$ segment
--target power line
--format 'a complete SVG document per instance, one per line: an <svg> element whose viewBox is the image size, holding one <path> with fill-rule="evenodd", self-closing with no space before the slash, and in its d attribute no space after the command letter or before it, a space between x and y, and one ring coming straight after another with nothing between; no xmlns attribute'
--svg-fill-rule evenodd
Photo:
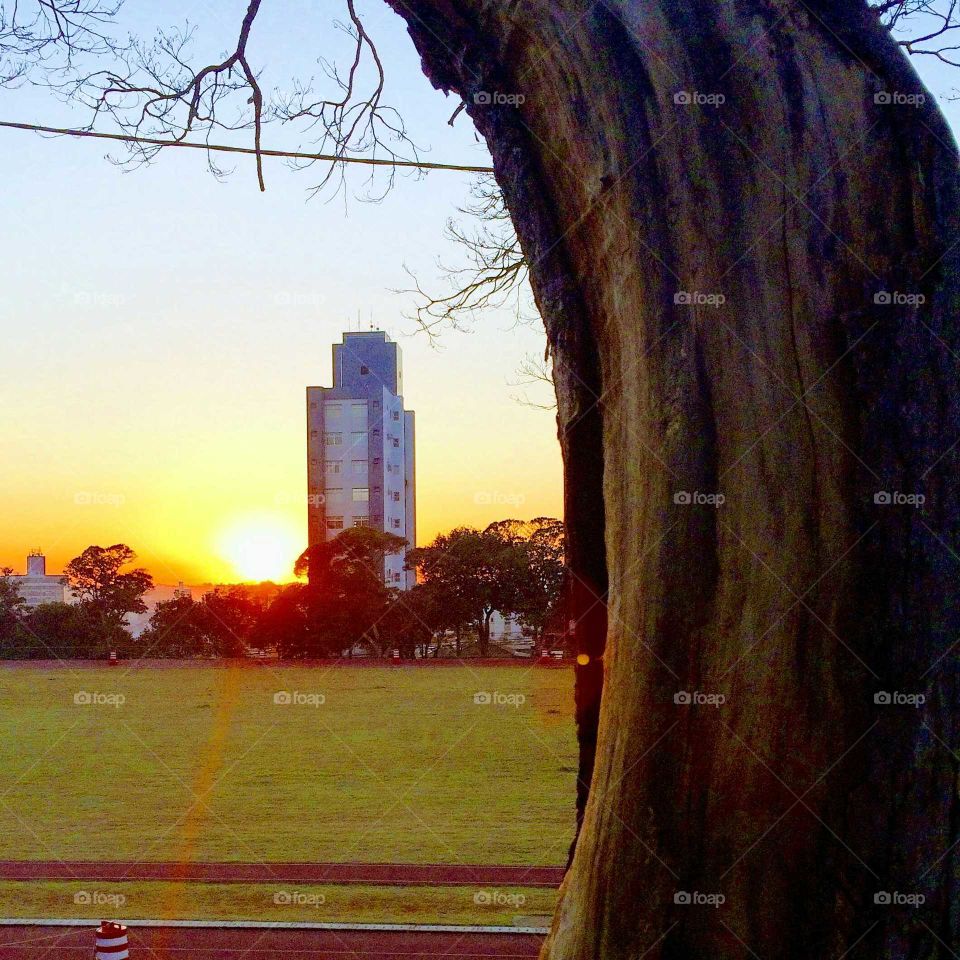
<svg viewBox="0 0 960 960"><path fill-rule="evenodd" d="M209 144L186 141L173 141L121 134L69 128L62 128L0 120L0 128L12 129L82 138L91 138L141 144L165 148L174 147L266 157L272 157L302 160L315 160L376 166L476 173L493 173L493 167L403 160L391 160L374 158L339 156L328 154L253 148L220 144Z"/></svg>

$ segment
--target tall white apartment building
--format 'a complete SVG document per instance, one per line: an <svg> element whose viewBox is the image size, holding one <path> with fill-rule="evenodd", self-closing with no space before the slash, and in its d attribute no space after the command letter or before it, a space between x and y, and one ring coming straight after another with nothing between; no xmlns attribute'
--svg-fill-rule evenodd
<svg viewBox="0 0 960 960"><path fill-rule="evenodd" d="M65 589L61 576L46 574L46 557L37 549L26 557L26 575L15 575L11 577L28 607L35 607L45 603L59 602L65 602Z"/></svg>
<svg viewBox="0 0 960 960"><path fill-rule="evenodd" d="M416 547L415 413L404 409L401 352L384 331L344 332L342 343L333 345L333 387L307 387L308 533L310 545L329 540L348 527L368 526L406 539L407 549ZM415 573L405 570L403 551L385 556L384 577L387 585L407 590L415 584Z"/></svg>

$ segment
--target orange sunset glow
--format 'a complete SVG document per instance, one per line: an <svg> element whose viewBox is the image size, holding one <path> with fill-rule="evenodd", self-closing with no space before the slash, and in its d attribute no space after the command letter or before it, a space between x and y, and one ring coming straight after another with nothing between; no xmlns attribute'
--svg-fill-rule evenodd
<svg viewBox="0 0 960 960"><path fill-rule="evenodd" d="M384 329L403 351L405 409L416 411L417 540L421 545L456 525L561 514L561 467L549 386L520 384L519 367L544 353L545 336L525 286L520 322L513 303L492 306L468 324L469 332L444 329L431 339L412 318L421 302L411 291L411 277L438 294L450 288L441 263L459 266L465 254L446 232L448 220L471 201L474 174L446 172L401 179L379 204L358 201L363 177L357 177L344 204L307 200L311 180L272 163L263 195L244 161L220 184L192 151L166 152L151 166L122 173L91 142L25 136L0 157L0 216L18 228L0 242L5 262L15 266L18 283L4 287L0 312L12 331L0 353L0 400L3 404L0 565L22 570L28 549L41 548L53 573L91 544L127 543L160 584L292 579L292 565L308 541L304 389L332 384L331 348L347 330ZM415 50L386 8L374 17L404 83L410 118L438 154L484 165L490 157L468 124L448 125L449 103L422 79ZM69 110L27 86L17 93L20 110L73 123ZM259 40L288 71L297 67L283 31L264 26Z"/></svg>
<svg viewBox="0 0 960 960"><path fill-rule="evenodd" d="M298 344L282 345L283 355L261 368L253 360L276 351L265 330L255 333L242 366L202 374L195 359L137 353L129 337L123 344L124 357L101 358L87 345L24 370L5 369L5 405L12 428L3 439L3 461L19 465L3 475L4 522L0 531L0 564L20 569L29 548L42 548L54 573L89 544L128 543L159 584L291 580L293 562L306 545L306 509L304 386L330 382L329 344L340 339L340 323L318 319L297 324ZM494 327L467 336L453 335L446 350L436 351L417 337L396 336L404 353L407 404L417 413L418 541L425 544L437 533L461 524L481 525L510 516L558 515L561 508L560 467L553 412L518 403L506 375L483 366L499 340L518 359L540 334L525 328L504 333ZM64 409L51 400L59 384L69 384L69 426L63 423ZM198 329L196 341L233 353ZM163 333L147 323L144 338L160 340ZM85 314L92 330L106 320Z"/></svg>

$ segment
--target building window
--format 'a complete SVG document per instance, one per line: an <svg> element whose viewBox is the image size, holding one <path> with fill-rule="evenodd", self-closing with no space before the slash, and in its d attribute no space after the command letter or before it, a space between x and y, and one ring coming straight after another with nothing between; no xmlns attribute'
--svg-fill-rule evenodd
<svg viewBox="0 0 960 960"><path fill-rule="evenodd" d="M326 528L329 530L339 530L343 529L343 516L328 516L326 519Z"/></svg>
<svg viewBox="0 0 960 960"><path fill-rule="evenodd" d="M367 412L367 404L364 400L363 402L353 402L351 405L352 414L355 416L365 416Z"/></svg>
<svg viewBox="0 0 960 960"><path fill-rule="evenodd" d="M341 473L342 461L331 461L326 461L325 467L328 474L336 475Z"/></svg>
<svg viewBox="0 0 960 960"><path fill-rule="evenodd" d="M393 575L393 581L396 582L400 582L401 578L401 574L398 572L394 572Z"/></svg>
<svg viewBox="0 0 960 960"><path fill-rule="evenodd" d="M360 375L364 376L369 374L369 367L366 365L360 365Z"/></svg>
<svg viewBox="0 0 960 960"><path fill-rule="evenodd" d="M393 413L393 421L398 422L400 418L399 411L394 410Z"/></svg>
<svg viewBox="0 0 960 960"><path fill-rule="evenodd" d="M342 496L343 492L343 488L332 488L328 487L325 492L327 497L330 499L336 499Z"/></svg>
<svg viewBox="0 0 960 960"><path fill-rule="evenodd" d="M352 461L353 468L354 474L365 472L367 468L367 459L356 459Z"/></svg>
<svg viewBox="0 0 960 960"><path fill-rule="evenodd" d="M343 407L341 403L327 403L325 409L326 415L335 416L341 415L343 411Z"/></svg>
<svg viewBox="0 0 960 960"><path fill-rule="evenodd" d="M371 403L373 403L373 410L375 411L379 411L380 407L380 402L376 400L375 400Z"/></svg>
<svg viewBox="0 0 960 960"><path fill-rule="evenodd" d="M368 516L356 516L353 521L354 527L369 527L370 521Z"/></svg>
<svg viewBox="0 0 960 960"><path fill-rule="evenodd" d="M369 488L363 488L355 487L352 491L352 498L354 502L365 502L369 501Z"/></svg>
<svg viewBox="0 0 960 960"><path fill-rule="evenodd" d="M400 529L401 525L401 521L399 519L395 518L392 522L392 526L396 529Z"/></svg>
<svg viewBox="0 0 960 960"><path fill-rule="evenodd" d="M400 444L399 438L394 437L393 439L392 437L393 447L395 448L399 448Z"/></svg>
<svg viewBox="0 0 960 960"><path fill-rule="evenodd" d="M343 441L343 433L326 433L324 436L324 441L325 445L335 446L342 445Z"/></svg>
<svg viewBox="0 0 960 960"><path fill-rule="evenodd" d="M399 502L400 500L400 493L396 491L395 490L392 494L392 498L394 502Z"/></svg>
<svg viewBox="0 0 960 960"><path fill-rule="evenodd" d="M365 431L351 432L351 443L355 445L360 444L366 444L367 440L367 434Z"/></svg>

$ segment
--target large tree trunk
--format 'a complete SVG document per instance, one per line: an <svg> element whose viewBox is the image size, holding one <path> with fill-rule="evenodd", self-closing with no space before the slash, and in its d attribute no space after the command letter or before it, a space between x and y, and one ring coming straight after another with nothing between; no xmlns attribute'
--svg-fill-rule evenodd
<svg viewBox="0 0 960 960"><path fill-rule="evenodd" d="M946 958L958 949L958 868L956 604L958 421L958 164L951 136L904 59L861 0L604 0L389 0L407 22L433 82L460 95L489 146L526 254L556 360L571 539L583 613L609 589L609 622L599 740L583 828L544 956L563 959ZM581 682L585 773L592 765L590 712L600 696L596 659ZM882 691L926 696L922 707L874 702ZM880 492L926 496L925 507L874 502ZM875 903L878 893L925 896L922 907ZM680 892L725 896L722 907L684 903ZM597 620L581 627L595 657L603 651ZM701 705L681 692L722 696L723 706ZM720 507L693 494L725 496Z"/></svg>

